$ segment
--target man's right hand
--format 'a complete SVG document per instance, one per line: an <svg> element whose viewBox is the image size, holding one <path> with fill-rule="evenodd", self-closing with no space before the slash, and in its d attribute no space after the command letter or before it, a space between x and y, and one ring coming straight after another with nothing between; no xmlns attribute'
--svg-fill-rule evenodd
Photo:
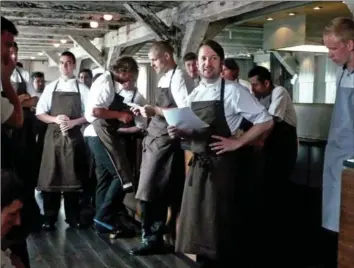
<svg viewBox="0 0 354 268"><path fill-rule="evenodd" d="M70 120L70 118L68 116L64 115L59 115L55 117L54 123L58 124L59 125L65 122L66 121Z"/></svg>
<svg viewBox="0 0 354 268"><path fill-rule="evenodd" d="M21 103L31 98L29 94L22 94L18 96Z"/></svg>
<svg viewBox="0 0 354 268"><path fill-rule="evenodd" d="M119 115L118 120L126 124L127 123L131 122L133 119L133 115L130 113L126 112L122 112L120 116Z"/></svg>

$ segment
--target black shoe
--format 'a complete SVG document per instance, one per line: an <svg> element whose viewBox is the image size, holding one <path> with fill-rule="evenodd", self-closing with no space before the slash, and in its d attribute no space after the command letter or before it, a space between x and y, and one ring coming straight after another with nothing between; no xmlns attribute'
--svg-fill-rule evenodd
<svg viewBox="0 0 354 268"><path fill-rule="evenodd" d="M73 221L65 220L65 221L71 228L80 229L84 228L85 226L78 221Z"/></svg>
<svg viewBox="0 0 354 268"><path fill-rule="evenodd" d="M166 253L165 247L163 242L144 242L138 247L133 249L129 252L131 256L132 255L139 255L141 256L146 255L150 255Z"/></svg>
<svg viewBox="0 0 354 268"><path fill-rule="evenodd" d="M42 226L42 229L46 231L52 231L56 229L54 224L46 223L45 222Z"/></svg>
<svg viewBox="0 0 354 268"><path fill-rule="evenodd" d="M132 229L125 227L117 227L112 231L110 232L109 237L110 239L125 238L132 238L136 236L136 233L134 229Z"/></svg>

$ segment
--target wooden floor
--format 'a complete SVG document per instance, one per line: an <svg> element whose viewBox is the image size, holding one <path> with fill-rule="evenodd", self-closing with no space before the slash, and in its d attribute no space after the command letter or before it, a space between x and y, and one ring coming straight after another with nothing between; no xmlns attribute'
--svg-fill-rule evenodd
<svg viewBox="0 0 354 268"><path fill-rule="evenodd" d="M140 241L139 236L131 239L122 239L110 240L107 235L99 235L91 228L84 230L78 230L70 228L64 222L62 214L57 225L57 230L50 232L43 231L37 234L31 235L28 239L28 247L32 268L65 268L81 268L102 268L106 267L115 268L125 267L138 268L180 268L199 267L184 255L171 253L169 254L138 257L129 255L129 249L138 245Z"/></svg>

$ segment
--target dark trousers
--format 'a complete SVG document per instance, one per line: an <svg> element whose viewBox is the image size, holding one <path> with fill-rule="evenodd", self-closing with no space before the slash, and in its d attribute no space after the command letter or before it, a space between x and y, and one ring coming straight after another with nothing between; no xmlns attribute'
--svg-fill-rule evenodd
<svg viewBox="0 0 354 268"><path fill-rule="evenodd" d="M322 234L322 243L323 253L322 251L323 260L322 260L324 268L337 268L338 262L338 233L322 228L323 233Z"/></svg>
<svg viewBox="0 0 354 268"><path fill-rule="evenodd" d="M86 140L94 157L96 168L97 185L96 188L96 197L95 201L96 205L96 209L95 222L99 224L103 227L110 226L109 230L114 228L116 217L119 213L125 210L123 202L125 196L120 179L104 145L98 137L86 137Z"/></svg>
<svg viewBox="0 0 354 268"><path fill-rule="evenodd" d="M54 224L57 220L58 214L60 209L61 201L61 192L50 192L42 191L43 197L44 221L48 224ZM80 192L63 192L64 200L64 205L65 211L66 221L72 223L77 223L79 220L80 207L79 204Z"/></svg>
<svg viewBox="0 0 354 268"><path fill-rule="evenodd" d="M163 242L163 235L166 230L165 225L167 217L167 204L162 202L152 202L140 201L141 211L142 236L142 242Z"/></svg>

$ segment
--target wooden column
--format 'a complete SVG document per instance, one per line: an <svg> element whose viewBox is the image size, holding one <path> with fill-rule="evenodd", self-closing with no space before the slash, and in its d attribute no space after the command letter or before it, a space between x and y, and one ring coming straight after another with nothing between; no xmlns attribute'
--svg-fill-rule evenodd
<svg viewBox="0 0 354 268"><path fill-rule="evenodd" d="M340 217L340 225L338 255L338 268L350 268L354 267L354 168L345 168L342 174L341 200Z"/></svg>

